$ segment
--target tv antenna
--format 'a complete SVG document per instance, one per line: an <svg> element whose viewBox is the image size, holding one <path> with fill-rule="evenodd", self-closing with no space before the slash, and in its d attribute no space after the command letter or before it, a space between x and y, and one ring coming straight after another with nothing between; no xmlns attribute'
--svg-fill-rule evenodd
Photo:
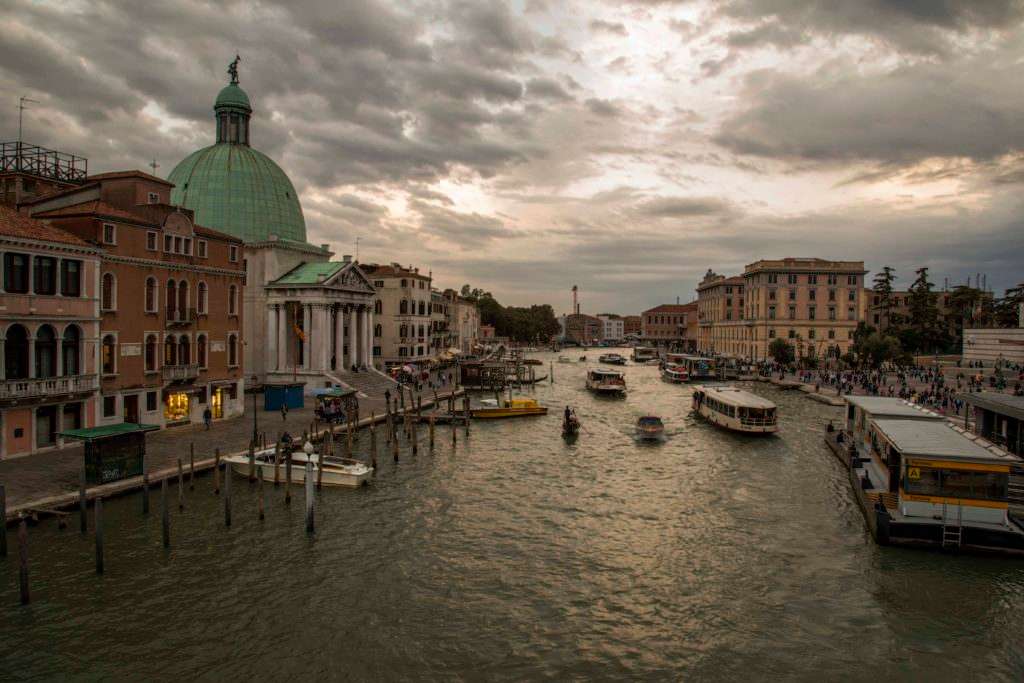
<svg viewBox="0 0 1024 683"><path fill-rule="evenodd" d="M18 131L18 142L20 147L23 139L22 135L23 125L23 113L28 103L41 103L38 101L25 96L21 96L19 99L19 108Z"/></svg>

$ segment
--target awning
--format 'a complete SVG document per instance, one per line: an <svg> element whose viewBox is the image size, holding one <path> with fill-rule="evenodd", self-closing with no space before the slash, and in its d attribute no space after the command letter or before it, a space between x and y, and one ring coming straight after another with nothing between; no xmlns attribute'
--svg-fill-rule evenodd
<svg viewBox="0 0 1024 683"><path fill-rule="evenodd" d="M314 388L311 394L316 397L338 398L348 396L357 392L353 389L345 389L341 387L333 387L329 388Z"/></svg>
<svg viewBox="0 0 1024 683"><path fill-rule="evenodd" d="M118 423L120 424L107 425L88 428L75 429L58 432L58 436L86 441L108 438L135 433L154 431L161 428L157 425L130 423Z"/></svg>

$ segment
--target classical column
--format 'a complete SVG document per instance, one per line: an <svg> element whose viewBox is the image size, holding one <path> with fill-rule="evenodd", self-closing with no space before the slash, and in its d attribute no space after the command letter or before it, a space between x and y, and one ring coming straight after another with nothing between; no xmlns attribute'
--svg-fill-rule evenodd
<svg viewBox="0 0 1024 683"><path fill-rule="evenodd" d="M364 362L367 368L371 368L373 364L373 313L372 308L368 305L364 311L365 333L364 337L365 341L364 348Z"/></svg>
<svg viewBox="0 0 1024 683"><path fill-rule="evenodd" d="M307 370L312 367L311 358L311 341L313 337L312 332L312 309L310 304L302 304L303 316L303 330L305 338L303 346L303 361L302 368Z"/></svg>
<svg viewBox="0 0 1024 683"><path fill-rule="evenodd" d="M277 315L276 306L269 304L266 310L267 322L266 350L265 357L265 373L275 369L277 358L277 342L278 340L276 327L277 323ZM250 343L255 343L256 340L251 340Z"/></svg>
<svg viewBox="0 0 1024 683"><path fill-rule="evenodd" d="M330 316L330 307L326 304L318 304L318 328L317 332L318 356L321 372L326 372L330 370L331 323Z"/></svg>
<svg viewBox="0 0 1024 683"><path fill-rule="evenodd" d="M274 307L277 323L277 344L276 348L277 356L277 370L283 372L287 366L287 359L289 339L287 319L287 308L286 304L279 304Z"/></svg>
<svg viewBox="0 0 1024 683"><path fill-rule="evenodd" d="M357 309L354 304L350 309L349 332L348 336L349 340L349 358L348 367L358 364L357 347L358 349L357 330Z"/></svg>
<svg viewBox="0 0 1024 683"><path fill-rule="evenodd" d="M334 339L334 347L335 367L336 371L344 371L345 365L343 352L344 348L344 309L340 305L335 308L334 331L333 337Z"/></svg>
<svg viewBox="0 0 1024 683"><path fill-rule="evenodd" d="M5 339L0 338L0 380L6 380L6 368ZM84 374L84 370L83 372L79 374Z"/></svg>

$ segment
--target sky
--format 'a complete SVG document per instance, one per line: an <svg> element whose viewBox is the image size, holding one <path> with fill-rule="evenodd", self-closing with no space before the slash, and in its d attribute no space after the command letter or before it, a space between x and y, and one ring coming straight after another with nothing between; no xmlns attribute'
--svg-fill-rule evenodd
<svg viewBox="0 0 1024 683"><path fill-rule="evenodd" d="M550 303L558 313L569 311L572 285L579 285L583 311L631 314L661 303L690 300L707 269L732 276L757 259L796 256L863 261L870 272L890 264L904 289L924 265L937 286L960 284L982 272L997 293L1024 280L1024 68L1024 0L526 0L510 3L454 0L164 1L5 0L0 12L0 137L16 140L19 96L38 100L25 110L24 140L88 157L90 173L148 167L155 158L162 177L190 152L213 142L212 104L235 54L241 55L240 80L253 102L252 143L286 170L301 197L310 243L329 243L338 255L357 252L362 262L397 262L433 272L436 287L470 285L490 291L504 304Z"/></svg>

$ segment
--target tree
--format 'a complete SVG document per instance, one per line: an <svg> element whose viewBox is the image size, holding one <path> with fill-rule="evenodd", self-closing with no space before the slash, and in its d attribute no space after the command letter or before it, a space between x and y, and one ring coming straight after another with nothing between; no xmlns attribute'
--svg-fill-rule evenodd
<svg viewBox="0 0 1024 683"><path fill-rule="evenodd" d="M876 331L866 337L858 351L858 355L862 362L876 369L886 362L895 360L903 355L902 349L898 340L892 336Z"/></svg>
<svg viewBox="0 0 1024 683"><path fill-rule="evenodd" d="M795 351L794 347L781 337L777 337L769 344L768 351L769 355L779 364L789 364L793 362L795 358Z"/></svg>
<svg viewBox="0 0 1024 683"><path fill-rule="evenodd" d="M978 326L986 316L983 303L987 298L981 290L964 285L958 285L949 293L949 317L952 321L957 339L962 341L964 328Z"/></svg>
<svg viewBox="0 0 1024 683"><path fill-rule="evenodd" d="M937 294L933 291L934 285L928 279L928 270L925 266L915 271L917 277L909 290L909 325L919 334L919 346L914 350L930 352L936 352L945 336L939 328L938 321Z"/></svg>
<svg viewBox="0 0 1024 683"><path fill-rule="evenodd" d="M1005 296L995 303L993 313L993 318L996 325L1003 328L1014 328L1019 326L1021 321L1019 319L1021 307L1024 303L1024 284L1019 286L1005 290Z"/></svg>
<svg viewBox="0 0 1024 683"><path fill-rule="evenodd" d="M889 266L884 266L881 272L877 273L874 279L873 291L878 298L878 302L873 309L879 312L879 324L882 329L888 329L891 325L899 323L898 316L893 316L892 312L893 302L893 290L892 283L896 278L894 270Z"/></svg>

